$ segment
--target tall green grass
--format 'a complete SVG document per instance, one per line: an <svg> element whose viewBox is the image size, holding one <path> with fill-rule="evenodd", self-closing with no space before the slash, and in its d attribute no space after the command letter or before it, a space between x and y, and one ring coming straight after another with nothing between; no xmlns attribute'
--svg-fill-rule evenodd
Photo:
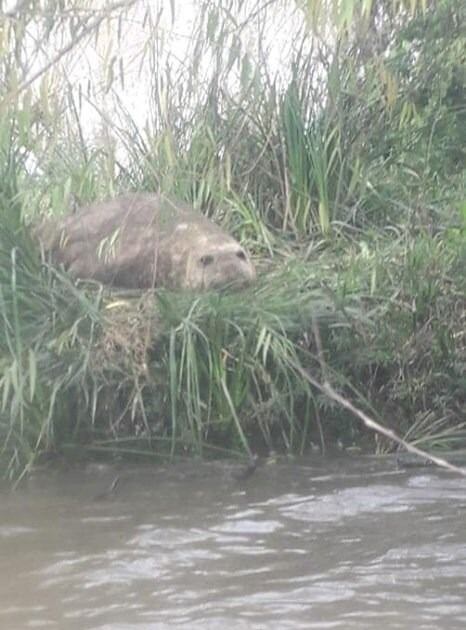
<svg viewBox="0 0 466 630"><path fill-rule="evenodd" d="M8 475L16 474L19 466L30 464L38 452L55 449L57 435L63 432L65 426L72 427L77 418L72 402L73 394L83 393L94 340L99 323L99 291L90 298L76 288L66 276L42 264L27 235L15 233L2 224L0 235L0 314L2 321L0 344L2 360L2 375L0 381L2 400L0 427L3 461L7 460L6 469Z"/></svg>
<svg viewBox="0 0 466 630"><path fill-rule="evenodd" d="M186 450L202 453L211 448L305 451L312 443L359 442L361 429L301 379L296 364L321 374L311 322L316 320L321 331L326 369L336 386L413 439L447 444L463 438L461 423L465 397L464 277L465 245L463 208L466 197L464 170L464 73L461 67L463 4L448 0L438 3L330 2L198 2L183 47L172 48L183 25L177 18L180 5L176 1L160 10L138 1L100 5L82 0L68 3L67 11L53 1L29 3L26 11L1 18L0 187L0 378L2 459L7 476L28 468L39 454L78 444L98 449L174 453ZM189 202L231 232L250 249L259 267L260 284L239 294L179 295L162 292L134 299L93 285L76 285L40 257L25 228L43 216L59 216L84 203L130 190L159 190ZM84 69L87 55L104 61L76 74L77 60ZM124 53L129 39L133 44L131 56Z"/></svg>

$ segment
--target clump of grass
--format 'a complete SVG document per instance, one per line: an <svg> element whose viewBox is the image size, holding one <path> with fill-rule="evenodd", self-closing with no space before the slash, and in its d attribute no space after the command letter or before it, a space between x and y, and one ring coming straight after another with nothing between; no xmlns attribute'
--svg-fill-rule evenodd
<svg viewBox="0 0 466 630"><path fill-rule="evenodd" d="M312 283L312 275L303 274L302 263L294 263L287 269L269 273L257 287L237 293L216 293L200 295L176 294L160 290L137 301L114 297L106 306L109 318L96 364L109 381L114 378L116 361L124 360L127 388L122 387L134 401L120 408L120 419L112 426L128 429L128 423L139 423L140 433L155 440L153 426L158 427L158 435L171 439L172 454L181 446L201 453L206 444L228 444L247 451L251 448L249 439L272 447L283 446L292 451L308 447L309 432L318 430L311 412L304 417L298 410L311 407L312 395L308 385L292 366L298 364L312 365L314 360L304 341L314 319L326 327L354 316L359 312L355 302L352 309L349 297L344 316L329 294Z"/></svg>
<svg viewBox="0 0 466 630"><path fill-rule="evenodd" d="M0 226L0 315L2 322L0 339L1 367L0 389L2 402L0 418L0 431L3 459L6 463L6 472L10 477L32 462L37 453L54 449L63 426L71 427L78 419L72 409L72 392L83 391L94 339L99 323L100 291L90 296L77 290L69 278L51 267L41 264L40 259L27 234L13 231L4 224Z"/></svg>

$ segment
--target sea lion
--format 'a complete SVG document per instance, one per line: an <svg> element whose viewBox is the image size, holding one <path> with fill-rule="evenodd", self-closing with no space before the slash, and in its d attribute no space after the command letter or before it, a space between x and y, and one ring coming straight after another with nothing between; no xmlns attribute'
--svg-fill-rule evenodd
<svg viewBox="0 0 466 630"><path fill-rule="evenodd" d="M133 193L84 207L60 220L50 220L36 227L34 234L54 262L62 265L75 278L96 280L110 286L142 289L162 286L171 289L205 290L250 284L255 278L255 269L247 253L239 243L214 223L186 204L171 199L161 194Z"/></svg>

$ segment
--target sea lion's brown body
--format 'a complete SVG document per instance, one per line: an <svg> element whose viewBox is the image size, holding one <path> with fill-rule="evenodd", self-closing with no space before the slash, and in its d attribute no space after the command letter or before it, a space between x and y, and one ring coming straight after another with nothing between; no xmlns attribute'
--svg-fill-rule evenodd
<svg viewBox="0 0 466 630"><path fill-rule="evenodd" d="M135 288L148 288L159 286L175 289L213 289L227 286L249 284L255 277L255 271L248 255L237 241L208 219L185 204L171 200L163 195L136 192L82 208L58 221L51 220L36 228L35 234L54 262L63 265L74 278L93 279L112 286Z"/></svg>

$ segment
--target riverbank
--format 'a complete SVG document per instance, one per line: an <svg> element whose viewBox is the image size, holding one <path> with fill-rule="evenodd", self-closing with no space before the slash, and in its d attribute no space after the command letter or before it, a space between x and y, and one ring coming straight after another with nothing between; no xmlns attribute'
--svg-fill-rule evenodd
<svg viewBox="0 0 466 630"><path fill-rule="evenodd" d="M112 292L98 285L75 285L66 275L20 249L3 251L2 315L5 326L2 391L4 404L2 435L6 465L11 474L41 456L70 447L96 453L166 457L187 453L210 456L216 452L285 452L301 454L314 450L358 447L375 452L391 451L395 446L366 430L356 419L312 387L298 371L301 366L322 383L326 378L347 398L406 439L425 448L464 446L465 301L464 254L450 230L441 234L375 238L357 242L342 238L310 256L287 255L273 261L252 288L232 293L187 294L159 291L136 294ZM321 347L314 336L317 324Z"/></svg>
<svg viewBox="0 0 466 630"><path fill-rule="evenodd" d="M90 23L80 1L63 14L55 6L1 16L5 42L0 53L0 71L6 96L0 108L0 453L2 475L16 479L42 458L69 450L168 458L178 454L265 454L275 451L298 454L354 447L377 453L393 450L393 442L372 433L302 375L327 382L347 400L408 441L432 450L465 445L466 367L466 212L464 78L464 3L373 5L378 19L356 0L350 15L339 16L340 2L323 14L277 2L231 7L201 1L195 8L185 49L175 47L182 11L158 12L139 1L97 9ZM259 272L256 286L236 293L119 293L97 284L76 283L42 257L29 235L36 220L61 216L84 204L130 191L161 191L192 206L222 226L251 252ZM30 42L41 42L33 65ZM135 44L130 60L124 53L127 40ZM139 95L137 108L128 106L129 95ZM283 22L291 34L283 39Z"/></svg>

